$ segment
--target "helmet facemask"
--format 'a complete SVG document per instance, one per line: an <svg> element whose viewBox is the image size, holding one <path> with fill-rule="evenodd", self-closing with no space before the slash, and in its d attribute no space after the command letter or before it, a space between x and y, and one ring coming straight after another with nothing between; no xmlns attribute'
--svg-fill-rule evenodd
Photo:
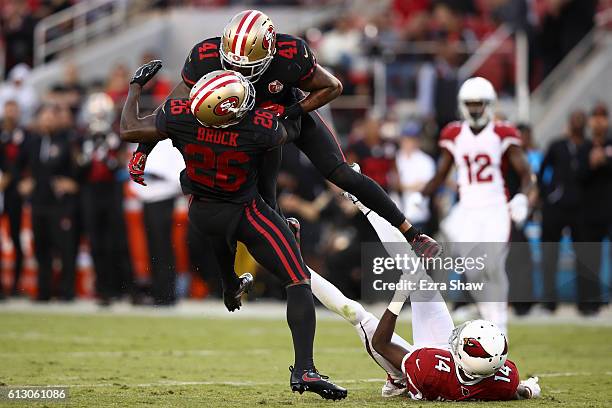
<svg viewBox="0 0 612 408"><path fill-rule="evenodd" d="M220 51L222 67L226 70L232 70L240 73L248 80L253 83L258 81L269 66L273 58L273 54L270 55L261 60L252 62L246 61L240 62L241 57L231 53L226 53L221 47Z"/></svg>
<svg viewBox="0 0 612 408"><path fill-rule="evenodd" d="M463 117L469 124L473 128L483 128L493 119L492 105L493 105L492 101L486 100L463 100L459 102L460 111Z"/></svg>

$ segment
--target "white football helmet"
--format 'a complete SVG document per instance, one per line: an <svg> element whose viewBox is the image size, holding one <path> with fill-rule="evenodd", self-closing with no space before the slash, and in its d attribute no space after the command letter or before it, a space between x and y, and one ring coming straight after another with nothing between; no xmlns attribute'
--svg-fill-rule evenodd
<svg viewBox="0 0 612 408"><path fill-rule="evenodd" d="M456 327L453 331L449 340L451 351L455 361L456 366L461 369L466 376L475 380L491 376L503 366L507 358L508 346L506 337L500 329L491 322L484 320L472 320L464 323Z"/></svg>
<svg viewBox="0 0 612 408"><path fill-rule="evenodd" d="M480 128L486 126L493 117L493 111L497 96L492 84L484 78L480 77L474 77L465 81L461 87L458 94L458 103L460 112L463 118L468 122L471 127Z"/></svg>

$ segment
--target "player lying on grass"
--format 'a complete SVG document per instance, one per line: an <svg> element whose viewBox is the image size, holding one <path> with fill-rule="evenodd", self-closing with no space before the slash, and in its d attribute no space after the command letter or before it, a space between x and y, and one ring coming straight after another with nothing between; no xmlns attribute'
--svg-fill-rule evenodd
<svg viewBox="0 0 612 408"><path fill-rule="evenodd" d="M412 399L423 400L503 400L537 398L541 394L537 376L520 382L516 365L507 359L508 347L505 335L491 322L480 320L470 321L454 328L450 314L440 293L436 291L426 295L416 292L396 292L389 307L384 313L380 321L359 303L347 298L334 286L311 269L311 284L314 295L330 310L338 314L354 326L368 353L387 373L387 380L382 390L382 396L389 397L407 392ZM383 243L407 243L403 235L377 214L371 211L353 198L354 202L364 214L375 230ZM409 343L394 332L398 315L404 303L409 298L421 300L412 302L413 345Z"/></svg>
<svg viewBox="0 0 612 408"><path fill-rule="evenodd" d="M186 166L179 177L183 191L191 196L189 208L189 222L201 232L206 244L212 246L214 256L210 259L219 270L233 273L237 241L242 242L257 261L278 278L282 283L287 295L287 321L292 334L295 362L291 369L290 386L293 391L314 392L327 399L346 399L347 390L332 383L315 369L313 358L313 347L316 319L309 275L294 237L286 223L261 197L257 190L258 169L266 153L294 139L299 134L300 120L279 120L271 112L261 109L253 109L255 98L253 86L239 73L232 71L214 71L200 78L193 87L190 98L168 99L156 114L139 118L138 103L142 88L161 67L161 61L152 61L138 69L131 82L121 117L120 132L123 141L146 142L170 139L183 156Z"/></svg>

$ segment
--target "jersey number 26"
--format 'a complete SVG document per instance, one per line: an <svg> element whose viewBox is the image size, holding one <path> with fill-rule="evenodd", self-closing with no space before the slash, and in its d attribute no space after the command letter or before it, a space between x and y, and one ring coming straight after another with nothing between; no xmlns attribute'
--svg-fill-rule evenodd
<svg viewBox="0 0 612 408"><path fill-rule="evenodd" d="M210 188L216 187L226 191L233 192L238 190L247 178L247 173L244 169L234 166L249 162L249 157L245 152L227 151L216 155L214 151L208 147L195 144L188 144L185 148L185 152L188 157L186 169L188 177L192 180Z"/></svg>

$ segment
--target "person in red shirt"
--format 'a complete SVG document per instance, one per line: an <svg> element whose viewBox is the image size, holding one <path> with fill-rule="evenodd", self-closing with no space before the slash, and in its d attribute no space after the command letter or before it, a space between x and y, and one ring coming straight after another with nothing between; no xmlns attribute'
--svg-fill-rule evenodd
<svg viewBox="0 0 612 408"><path fill-rule="evenodd" d="M414 400L458 401L471 400L487 401L537 398L541 392L537 376L521 381L516 364L508 359L508 342L503 332L491 322L483 320L474 320L455 327L443 298L438 291L413 291L398 289L380 321L360 304L346 297L335 287L311 269L311 282L313 294L326 308L337 313L354 326L368 354L387 374L387 381L381 390L383 398L407 393ZM395 255L393 251L399 251L402 243L407 244L406 240L384 219L366 207L354 197L347 195L367 218L391 257ZM404 303L410 297L411 301L413 334L413 345L394 333L397 317ZM429 280L423 269L418 273L405 271L402 280Z"/></svg>

